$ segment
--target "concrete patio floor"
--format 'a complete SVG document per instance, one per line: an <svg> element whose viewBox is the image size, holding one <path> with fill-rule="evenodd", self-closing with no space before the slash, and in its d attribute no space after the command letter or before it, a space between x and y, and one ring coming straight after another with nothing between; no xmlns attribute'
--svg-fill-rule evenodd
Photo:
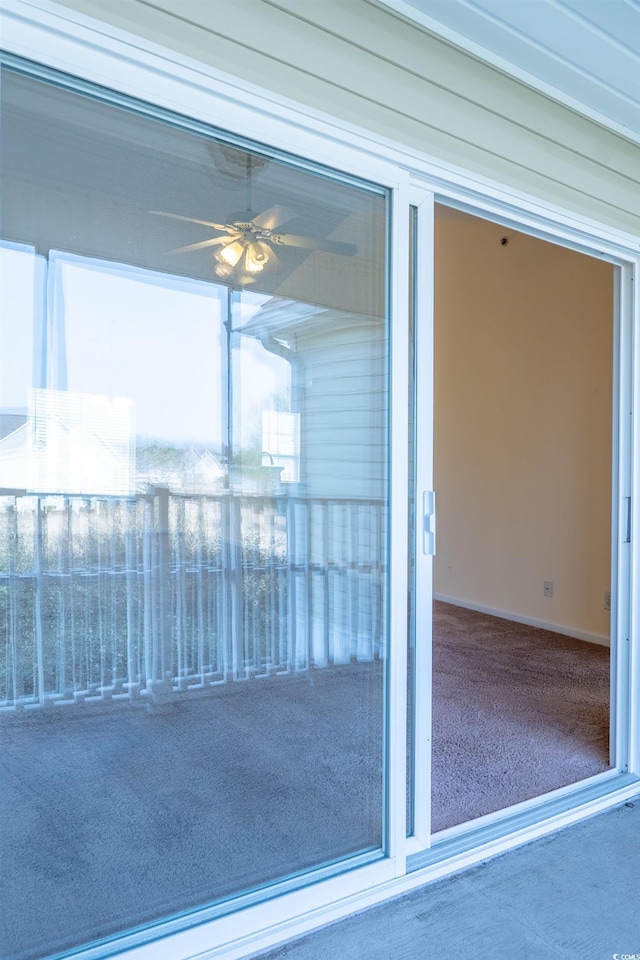
<svg viewBox="0 0 640 960"><path fill-rule="evenodd" d="M481 864L465 872L431 884L411 894L370 909L273 950L254 955L262 960L427 960L438 958L457 960L627 960L640 958L640 798Z"/></svg>

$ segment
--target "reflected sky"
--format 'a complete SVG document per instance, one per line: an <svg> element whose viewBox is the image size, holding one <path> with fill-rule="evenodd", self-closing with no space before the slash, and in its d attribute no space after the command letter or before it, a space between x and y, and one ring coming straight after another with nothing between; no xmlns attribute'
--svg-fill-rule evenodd
<svg viewBox="0 0 640 960"><path fill-rule="evenodd" d="M109 266L89 264L56 258L50 268L60 272L55 284L54 329L64 326L66 357L61 359L59 378L64 379L63 365L66 359L66 387L73 392L95 392L111 396L131 398L135 403L136 432L139 437L159 441L204 445L219 450L224 439L220 390L222 363L222 290L218 285Z"/></svg>

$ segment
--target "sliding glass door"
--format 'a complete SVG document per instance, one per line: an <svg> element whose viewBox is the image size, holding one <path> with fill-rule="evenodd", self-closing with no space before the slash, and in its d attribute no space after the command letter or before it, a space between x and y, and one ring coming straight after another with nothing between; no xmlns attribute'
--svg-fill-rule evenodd
<svg viewBox="0 0 640 960"><path fill-rule="evenodd" d="M469 296L458 272L465 214L445 214L417 172L412 182L405 155L376 161L369 142L350 148L314 133L291 146L350 169L350 174L299 159L135 100L136 82L124 79L118 95L12 58L1 73L0 400L0 840L2 846L0 955L7 960L40 960L77 951L96 960L162 937L175 958L198 955L256 933L272 939L332 919L429 878L419 868L476 862L483 814L489 813L493 850L520 842L504 802L445 820L455 775L468 780L469 763L453 750L461 717L476 737L487 737L450 667L466 654L458 632L439 661L434 652L432 566L441 602L470 599L456 584L470 554L453 535L478 523L474 467L457 468L456 447L467 436L493 466L480 407L499 382L477 358L514 334L514 310L501 314L504 331L484 338L477 305L438 315L435 358L450 345L449 366L434 370L434 296ZM592 772L599 784L629 761L629 659L619 638L628 635L630 545L618 511L631 489L630 406L632 299L628 292L598 360L614 382L599 380L599 397L614 397L613 409L599 405L600 425L609 417L614 464L611 582L604 582L606 551L598 539L597 604L612 593L615 759ZM490 234L466 260L485 281L484 256L508 272L531 239L489 224ZM434 234L456 227L451 259L435 268ZM557 788L569 817L580 780L572 775ZM527 829L540 820L541 792L525 796ZM191 87L171 77L181 95L166 100L191 112ZM490 573L481 536L470 576ZM230 105L206 88L206 117ZM512 353L498 367L522 390ZM562 347L572 358L587 339L571 334ZM470 488L463 515L451 499L464 483ZM443 413L458 413L467 434L450 429ZM237 129L273 131L243 118ZM453 682L438 689L438 670ZM440 514L436 549L435 487Z"/></svg>
<svg viewBox="0 0 640 960"><path fill-rule="evenodd" d="M0 380L0 748L4 770L0 895L6 909L0 951L5 960L46 956L159 920L225 902L334 873L384 856L389 604L389 326L387 314L387 193L379 188L241 144L174 118L156 116L7 68L2 74L2 192Z"/></svg>
<svg viewBox="0 0 640 960"><path fill-rule="evenodd" d="M411 770L409 844L413 868L435 861L438 847L444 853L466 833L470 846L483 829L508 829L509 816L538 816L545 802L572 805L571 795L626 769L626 720L621 722L629 618L630 506L630 316L616 307L622 276L613 263L440 203L416 202L412 235L414 251L414 456L416 535L411 568L410 700L413 710L408 755ZM438 552L432 568L433 532L433 485L438 496ZM419 300L434 290L434 324ZM420 247L420 222L430 223ZM464 284L460 280L460 262L466 263Z"/></svg>

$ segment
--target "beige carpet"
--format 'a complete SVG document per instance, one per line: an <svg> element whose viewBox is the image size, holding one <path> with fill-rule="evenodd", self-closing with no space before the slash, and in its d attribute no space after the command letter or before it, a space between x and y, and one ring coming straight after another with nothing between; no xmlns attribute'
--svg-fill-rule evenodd
<svg viewBox="0 0 640 960"><path fill-rule="evenodd" d="M578 781L608 769L609 709L609 648L436 601L434 611L433 820L433 830L440 830Z"/></svg>

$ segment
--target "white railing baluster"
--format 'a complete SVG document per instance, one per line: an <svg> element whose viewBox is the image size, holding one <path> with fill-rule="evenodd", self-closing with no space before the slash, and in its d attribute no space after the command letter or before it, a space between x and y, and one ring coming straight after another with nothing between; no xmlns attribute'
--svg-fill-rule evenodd
<svg viewBox="0 0 640 960"><path fill-rule="evenodd" d="M37 692L37 701L40 706L44 706L45 698L44 687L43 624L42 610L43 600L42 594L43 590L42 567L42 517L41 500L37 497L37 503L34 530L34 617L36 658L34 673L34 686Z"/></svg>
<svg viewBox="0 0 640 960"><path fill-rule="evenodd" d="M221 494L203 496L170 494L167 488L157 488L132 500L81 497L39 498L19 494L3 498L0 551L4 566L0 571L0 620L5 638L0 649L1 709L135 697L143 693L157 701L177 691L234 680L243 680L386 656L385 633L386 520L383 502ZM31 689L21 679L32 673Z"/></svg>

